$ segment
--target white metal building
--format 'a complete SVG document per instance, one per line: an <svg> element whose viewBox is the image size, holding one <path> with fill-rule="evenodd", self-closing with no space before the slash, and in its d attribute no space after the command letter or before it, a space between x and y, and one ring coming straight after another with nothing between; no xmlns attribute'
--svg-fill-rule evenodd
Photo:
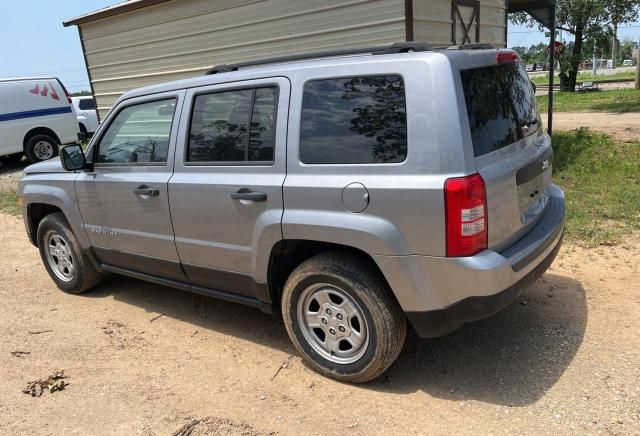
<svg viewBox="0 0 640 436"><path fill-rule="evenodd" d="M554 0L249 0L131 0L63 22L65 26L77 25L79 31L92 90L96 98L100 115L104 115L118 97L127 90L145 85L203 74L211 65L313 51L383 44L404 41L421 41L444 46L471 43L489 43L498 47L505 47L507 10L525 10L534 14L537 7L541 22Z"/></svg>

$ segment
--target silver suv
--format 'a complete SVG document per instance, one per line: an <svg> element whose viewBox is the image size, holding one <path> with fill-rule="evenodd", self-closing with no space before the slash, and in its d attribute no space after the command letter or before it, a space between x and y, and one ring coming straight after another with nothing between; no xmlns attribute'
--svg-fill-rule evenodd
<svg viewBox="0 0 640 436"><path fill-rule="evenodd" d="M19 187L26 229L53 280L61 290L77 294L98 285L104 273L115 273L281 313L292 342L309 365L332 378L364 383L380 375L395 361L404 344L407 321L421 337L439 337L470 321L486 317L508 305L549 267L561 246L564 217L563 191L551 183L552 147L542 128L531 83L515 52L477 47L432 48L423 44L398 45L332 52L215 67L205 76L136 89L121 96L84 152L78 144L63 148L62 157L28 167Z"/></svg>

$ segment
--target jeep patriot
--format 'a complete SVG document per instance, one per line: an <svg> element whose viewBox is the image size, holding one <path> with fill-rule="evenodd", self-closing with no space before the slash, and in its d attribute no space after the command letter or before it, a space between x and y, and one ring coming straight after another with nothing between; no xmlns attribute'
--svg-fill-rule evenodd
<svg viewBox="0 0 640 436"><path fill-rule="evenodd" d="M408 323L421 337L443 336L465 323L489 316L508 305L549 267L560 248L564 224L564 195L552 182L552 142L542 128L532 85L516 52L471 45L438 49L417 42L303 55L216 66L203 76L128 91L116 102L84 152L78 144L64 147L60 157L27 167L18 191L26 229L54 283L65 292L81 293L94 287L110 272L248 305L281 315L290 338L304 360L321 373L343 381L366 382L382 374L401 353Z"/></svg>

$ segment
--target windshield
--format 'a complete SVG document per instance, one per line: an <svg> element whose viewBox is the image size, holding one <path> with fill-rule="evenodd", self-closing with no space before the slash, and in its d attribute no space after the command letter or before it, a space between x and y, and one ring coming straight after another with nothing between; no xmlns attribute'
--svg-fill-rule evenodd
<svg viewBox="0 0 640 436"><path fill-rule="evenodd" d="M478 157L507 146L537 131L540 125L533 86L522 63L510 63L460 71L461 75L475 156Z"/></svg>

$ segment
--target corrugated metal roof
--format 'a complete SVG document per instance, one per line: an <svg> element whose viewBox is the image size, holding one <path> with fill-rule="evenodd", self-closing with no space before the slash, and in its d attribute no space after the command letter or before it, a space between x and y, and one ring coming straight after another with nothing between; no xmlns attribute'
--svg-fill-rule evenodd
<svg viewBox="0 0 640 436"><path fill-rule="evenodd" d="M124 2L92 12L64 21L62 25L66 26L77 25L130 11L165 2L170 0L129 0ZM555 7L556 0L508 0L508 12L527 12L544 25L550 28L551 20L549 9Z"/></svg>
<svg viewBox="0 0 640 436"><path fill-rule="evenodd" d="M130 11L165 2L170 0L129 0L88 13L62 22L65 27L73 25L77 25Z"/></svg>

